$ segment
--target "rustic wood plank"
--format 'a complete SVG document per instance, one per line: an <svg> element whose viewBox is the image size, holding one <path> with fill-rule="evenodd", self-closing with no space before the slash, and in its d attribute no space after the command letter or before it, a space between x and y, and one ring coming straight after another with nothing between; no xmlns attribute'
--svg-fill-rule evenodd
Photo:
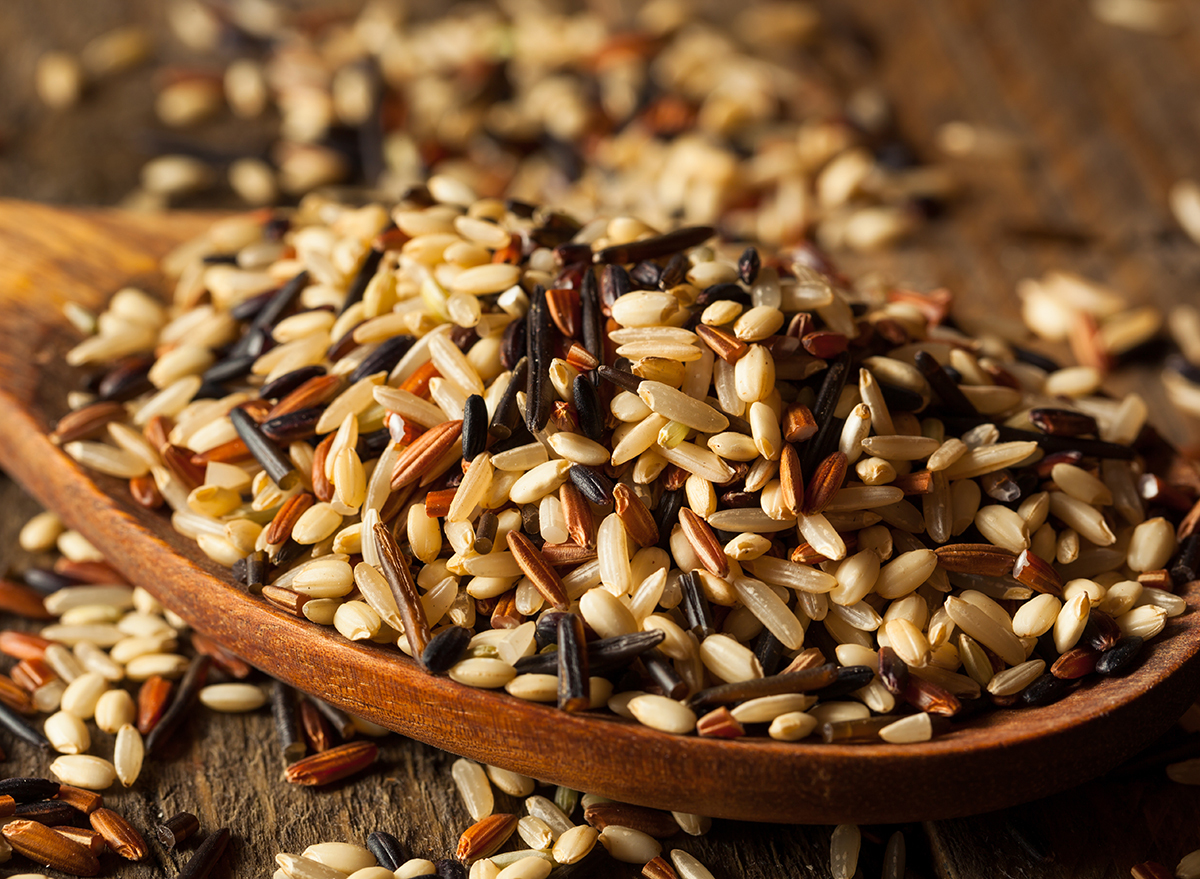
<svg viewBox="0 0 1200 879"><path fill-rule="evenodd" d="M945 285L958 296L958 311L969 323L1017 317L1016 282L1054 268L1072 269L1124 292L1134 302L1164 307L1193 298L1200 273L1200 249L1177 228L1166 205L1166 191L1179 177L1200 175L1195 149L1197 130L1194 99L1200 28L1194 7L1185 8L1190 25L1174 38L1133 33L1095 20L1084 3L1041 3L1031 0L996 5L976 0L937 0L917 6L852 1L822 7L837 28L864 30L878 49L874 71L893 103L898 129L921 157L941 161L935 138L941 124L960 120L1002 129L1025 144L1025 161L948 160L967 188L961 200L919 237L894 252L842 259L855 272L873 269L923 289ZM1179 444L1195 444L1200 435L1197 424L1174 413L1150 371L1136 370L1112 379L1113 392L1142 389L1168 436ZM1084 233L1088 246L1013 234L1029 226Z"/></svg>

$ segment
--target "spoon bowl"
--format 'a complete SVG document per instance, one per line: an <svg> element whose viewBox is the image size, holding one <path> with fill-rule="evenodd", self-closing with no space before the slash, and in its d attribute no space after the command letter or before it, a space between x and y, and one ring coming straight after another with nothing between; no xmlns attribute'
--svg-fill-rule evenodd
<svg viewBox="0 0 1200 879"><path fill-rule="evenodd" d="M172 529L167 517L136 505L123 481L86 472L48 439L47 434L66 409L66 392L79 386L79 374L62 360L79 335L62 314L66 301L97 311L114 291L129 284L165 294L157 260L172 247L204 230L215 216L199 214L142 215L103 210L64 210L35 204L0 202L0 466L95 545L129 581L150 591L191 625L267 673L350 712L437 747L540 779L628 802L710 816L783 823L897 823L962 816L1030 801L1098 776L1163 733L1195 699L1200 682L1200 581L1183 591L1190 609L1147 646L1134 673L1085 685L1051 706L992 712L925 743L832 745L672 736L609 715L571 714L428 674L396 649L348 641L331 630L288 615L234 584L232 576Z"/></svg>

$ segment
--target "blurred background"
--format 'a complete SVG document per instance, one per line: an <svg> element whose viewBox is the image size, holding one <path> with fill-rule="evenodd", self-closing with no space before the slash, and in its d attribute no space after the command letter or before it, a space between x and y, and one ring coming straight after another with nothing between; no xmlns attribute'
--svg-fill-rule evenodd
<svg viewBox="0 0 1200 879"><path fill-rule="evenodd" d="M1200 178L1199 6L1184 0L1065 0L1059 3L932 0L916 9L865 0L753 3L728 8L699 0L460 3L445 8L416 0L91 0L11 0L0 7L0 40L6 87L0 95L0 192L10 197L155 210L169 207L234 209L296 202L312 189L335 187L347 198L397 197L432 172L458 177L479 192L549 203L579 217L632 212L654 224L717 223L725 236L788 246L812 241L862 284L892 282L923 291L946 287L964 330L1060 347L1109 375L1113 394L1131 389L1118 364L1175 366L1146 393L1168 437L1184 446L1196 442L1195 425L1174 410L1200 411L1200 316L1193 307L1200 270Z"/></svg>

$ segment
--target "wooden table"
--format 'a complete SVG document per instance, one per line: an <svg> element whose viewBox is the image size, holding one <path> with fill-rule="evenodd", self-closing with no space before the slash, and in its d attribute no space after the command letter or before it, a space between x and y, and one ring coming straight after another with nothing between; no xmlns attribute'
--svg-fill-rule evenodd
<svg viewBox="0 0 1200 879"><path fill-rule="evenodd" d="M1098 22L1082 0L926 0L920 3L824 0L820 4L832 28L862 30L864 51L839 58L850 80L873 68L893 99L898 128L922 157L934 158L936 126L956 119L997 126L1019 137L1026 151L1020 162L964 161L953 163L966 185L964 197L915 241L892 254L844 260L852 274L876 268L919 289L949 286L967 317L1016 315L1015 281L1055 267L1071 268L1123 290L1135 301L1168 306L1198 296L1200 249L1175 226L1166 207L1167 188L1180 176L1200 177L1200 6L1178 3L1186 24L1175 37L1142 35ZM420 857L446 857L469 819L448 778L452 756L389 736L377 768L333 790L307 791L287 785L267 716L216 716L201 710L187 740L170 759L150 764L132 790L108 794L114 806L143 828L180 808L196 812L205 828L229 825L237 836L221 877L269 876L276 850L297 851L318 840L356 840L377 828L393 832ZM1200 845L1200 798L1193 789L1168 782L1159 764L1117 772L1070 792L1002 814L906 826L910 876L1125 877L1136 862L1156 858L1169 866ZM49 114L28 100L29 71L38 51L58 45L79 46L86 37L135 15L162 25L150 0L20 1L0 4L0 46L15 76L0 101L0 128L5 146L0 185L8 195L78 202L112 202L128 191L141 161L127 103L148 89L144 77L129 76L88 105L81 116ZM677 837L669 843L697 854L720 879L828 875L828 827L777 827L721 822L704 838ZM15 532L36 507L0 475L0 569L19 569L30 562L15 547ZM1135 369L1112 379L1114 391L1138 386L1152 400L1156 419L1175 442L1195 442L1197 427L1169 411L1146 372ZM114 872L129 879L175 874L181 858L154 845L152 859ZM883 843L895 828L864 828L861 876L879 876ZM47 758L15 745L0 772L44 774ZM637 875L597 853L570 875L586 877ZM106 135L115 146L93 158L83 144ZM497 809L520 809L501 793ZM1030 847L1054 854L1051 860L1036 858Z"/></svg>

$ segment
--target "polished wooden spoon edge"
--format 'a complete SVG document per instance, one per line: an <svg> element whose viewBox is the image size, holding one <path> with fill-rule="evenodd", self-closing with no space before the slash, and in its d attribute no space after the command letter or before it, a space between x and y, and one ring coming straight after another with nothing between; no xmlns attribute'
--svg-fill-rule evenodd
<svg viewBox="0 0 1200 879"><path fill-rule="evenodd" d="M1095 777L1163 732L1186 708L1200 684L1200 616L1193 612L1171 621L1167 631L1148 647L1140 668L1128 678L1103 681L1044 708L998 712L928 743L906 746L785 744L762 739L735 742L668 735L617 719L574 715L428 675L394 650L349 642L333 632L284 614L232 585L228 574L172 530L168 521L135 505L120 480L88 475L47 439L46 432L62 407L64 371L56 365L71 342L60 308L67 297L96 307L131 275L140 275L152 289L162 286L144 258L203 228L204 218L147 220L114 212L74 213L39 206L0 202L0 302L6 314L0 341L0 465L105 552L131 581L150 590L199 631L214 637L268 673L377 723L447 750L538 778L632 802L720 817L796 823L886 823L959 816L1025 802ZM57 246L49 267L38 261L39 235L10 236L11 229L37 229L51 223L71 246ZM1200 584L1192 584L1185 594L1193 611L1200 605ZM52 356L34 359L48 339ZM58 267L63 259L76 261L64 276ZM53 284L54 296L42 296L43 284ZM110 262L92 262L115 252Z"/></svg>

